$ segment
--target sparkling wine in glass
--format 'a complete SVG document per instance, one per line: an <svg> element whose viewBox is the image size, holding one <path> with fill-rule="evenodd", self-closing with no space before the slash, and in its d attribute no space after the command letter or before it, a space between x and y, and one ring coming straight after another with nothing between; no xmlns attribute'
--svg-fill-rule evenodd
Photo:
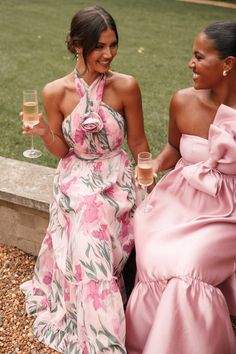
<svg viewBox="0 0 236 354"><path fill-rule="evenodd" d="M35 90L24 90L23 93L23 124L26 126L33 127L33 126L38 124L39 123L38 110L38 104L37 91ZM42 154L40 150L36 150L34 147L33 135L31 135L31 148L23 152L23 156L29 158L37 158L41 156Z"/></svg>
<svg viewBox="0 0 236 354"><path fill-rule="evenodd" d="M152 154L149 152L142 152L138 154L137 179L139 184L143 189L145 192L145 196L147 196L147 187L151 185L152 185L154 177L153 176L153 165ZM152 206L145 203L144 207L144 211L147 212L151 210Z"/></svg>

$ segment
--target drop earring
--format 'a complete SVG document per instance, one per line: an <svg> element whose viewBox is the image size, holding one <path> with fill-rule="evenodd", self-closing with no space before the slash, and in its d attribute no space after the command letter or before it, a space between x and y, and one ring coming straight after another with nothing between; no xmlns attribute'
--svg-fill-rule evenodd
<svg viewBox="0 0 236 354"><path fill-rule="evenodd" d="M79 61L79 52L76 52L76 60Z"/></svg>
<svg viewBox="0 0 236 354"><path fill-rule="evenodd" d="M227 72L225 69L223 72L223 76L226 77L228 73Z"/></svg>

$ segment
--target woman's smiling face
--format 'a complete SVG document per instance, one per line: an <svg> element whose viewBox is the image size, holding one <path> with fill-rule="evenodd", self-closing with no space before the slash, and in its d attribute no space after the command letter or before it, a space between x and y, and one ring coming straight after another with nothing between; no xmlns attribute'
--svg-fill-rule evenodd
<svg viewBox="0 0 236 354"><path fill-rule="evenodd" d="M197 36L194 42L193 49L193 55L191 59L188 64L189 68L192 69L193 73L194 87L197 89L211 89L215 87L218 83L222 81L223 77L223 66L224 60L220 58L219 53L215 50L214 45L214 41L208 38L206 34L201 31Z"/></svg>
<svg viewBox="0 0 236 354"><path fill-rule="evenodd" d="M88 70L91 72L105 73L109 70L110 66L111 63L115 56L116 56L118 48L118 41L116 35L114 31L110 29L106 29L108 30L103 31L100 36L97 44L95 49L89 54L87 58L87 62Z"/></svg>

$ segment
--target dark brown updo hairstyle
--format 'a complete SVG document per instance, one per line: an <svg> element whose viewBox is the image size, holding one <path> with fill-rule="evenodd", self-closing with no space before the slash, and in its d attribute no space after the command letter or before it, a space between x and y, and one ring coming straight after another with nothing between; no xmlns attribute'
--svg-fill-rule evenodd
<svg viewBox="0 0 236 354"><path fill-rule="evenodd" d="M85 64L86 66L87 62L87 58L90 53L94 50L99 40L99 38L102 32L108 29L113 30L117 38L117 44L118 42L118 37L117 28L114 20L110 14L106 10L99 6L94 6L82 9L74 15L71 22L70 33L67 35L66 40L68 50L76 56L76 47L80 47L83 48L83 56Z"/></svg>
<svg viewBox="0 0 236 354"><path fill-rule="evenodd" d="M218 52L221 59L224 59L229 56L233 56L236 57L236 22L234 21L227 21L223 22L218 22L211 24L204 29L202 32L206 34L208 38L214 41L214 47L217 52Z"/></svg>

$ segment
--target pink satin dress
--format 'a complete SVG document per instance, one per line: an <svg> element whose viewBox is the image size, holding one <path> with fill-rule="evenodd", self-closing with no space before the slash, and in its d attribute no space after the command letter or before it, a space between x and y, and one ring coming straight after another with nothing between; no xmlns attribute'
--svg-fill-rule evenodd
<svg viewBox="0 0 236 354"><path fill-rule="evenodd" d="M213 123L210 127L208 140L197 136L182 135L180 144L181 158L174 169L163 178L144 202L153 207L149 212L145 212L143 203L137 209L134 220L137 263L137 283L128 302L126 314L127 324L127 338L126 342L128 354L236 354L236 342L230 319L230 314L236 316L236 156L236 110L222 104L217 112Z"/></svg>

